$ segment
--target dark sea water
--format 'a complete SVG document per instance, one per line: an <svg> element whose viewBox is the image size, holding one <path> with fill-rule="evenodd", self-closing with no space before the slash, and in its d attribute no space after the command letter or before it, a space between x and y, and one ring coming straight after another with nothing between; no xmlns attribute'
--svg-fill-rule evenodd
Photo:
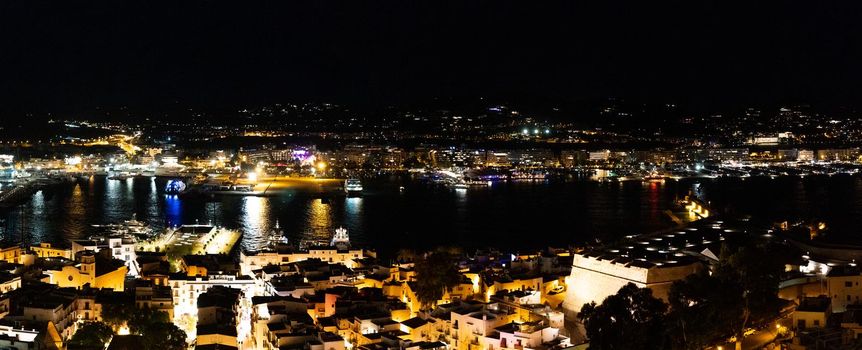
<svg viewBox="0 0 862 350"><path fill-rule="evenodd" d="M164 195L164 179L138 178L120 181L99 177L42 191L20 207L2 213L4 237L23 237L27 242L55 241L85 237L94 232L90 225L117 222L136 216L157 229L189 223L210 223L244 231L242 248L253 249L261 247L277 220L289 239L295 240L305 233L331 234L339 225L347 228L352 241L390 254L401 248L427 249L442 245L453 245L468 248L491 246L507 249L563 246L659 230L673 225L666 211L673 208L673 199L695 190L715 206L769 220L788 218L817 218L829 222L832 236L845 240L862 241L862 178L850 176L683 180L660 183L602 183L583 180L536 182L497 183L490 187L458 191L419 183L405 178L391 177L365 181L365 195L360 198L336 198L327 203L301 190L289 191L275 197L223 196L210 201Z"/></svg>

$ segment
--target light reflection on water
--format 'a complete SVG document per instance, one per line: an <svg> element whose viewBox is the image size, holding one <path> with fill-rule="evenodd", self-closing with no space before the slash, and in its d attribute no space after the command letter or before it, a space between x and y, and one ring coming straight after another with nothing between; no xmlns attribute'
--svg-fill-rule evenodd
<svg viewBox="0 0 862 350"><path fill-rule="evenodd" d="M254 196L246 196L242 198L242 225L240 228L244 235L243 242L243 248L252 250L261 248L265 246L268 238L268 234L271 229L269 224L270 212L269 200L267 198Z"/></svg>
<svg viewBox="0 0 862 350"><path fill-rule="evenodd" d="M640 183L548 182L496 183L489 188L473 188L461 192L394 179L367 183L365 197L335 197L326 202L301 189L292 190L275 197L225 196L209 200L164 195L165 179L139 178L119 181L96 177L73 185L57 186L36 194L23 207L2 214L4 233L15 236L23 228L29 242L52 241L85 237L94 232L90 225L129 220L133 215L157 229L180 224L209 223L243 231L242 248L254 249L266 244L276 220L293 243L306 234L328 236L339 226L347 228L352 241L391 251L404 247L423 249L445 244L468 246L531 247L558 246L627 234L649 232L672 224L664 213L674 198L692 188L692 182ZM769 183L732 181L725 183L720 181L704 182L702 190L706 196L721 201L748 204L780 197L780 208L815 205L843 195L854 213L862 210L862 186L838 186L810 184L807 177L802 185L790 180L776 180ZM805 198L771 194L796 193L797 185L807 189ZM829 191L815 190L816 186L826 187Z"/></svg>

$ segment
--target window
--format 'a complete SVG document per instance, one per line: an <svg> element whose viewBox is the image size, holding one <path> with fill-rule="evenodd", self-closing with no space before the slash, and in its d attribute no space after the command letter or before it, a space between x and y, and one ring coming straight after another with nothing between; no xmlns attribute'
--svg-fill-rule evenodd
<svg viewBox="0 0 862 350"><path fill-rule="evenodd" d="M820 325L820 321L818 320L813 320L813 324L814 326L818 326Z"/></svg>
<svg viewBox="0 0 862 350"><path fill-rule="evenodd" d="M851 281L847 281L844 283L845 287L850 287L852 286L852 282Z"/></svg>

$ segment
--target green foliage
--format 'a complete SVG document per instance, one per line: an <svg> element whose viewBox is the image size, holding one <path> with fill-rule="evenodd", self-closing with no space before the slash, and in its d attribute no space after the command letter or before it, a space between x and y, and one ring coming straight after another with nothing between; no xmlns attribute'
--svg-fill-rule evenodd
<svg viewBox="0 0 862 350"><path fill-rule="evenodd" d="M423 258L415 260L416 282L416 288L415 293L424 310L433 307L438 300L442 298L446 290L455 287L461 281L462 277L455 264L456 263L449 253L436 251L428 254Z"/></svg>
<svg viewBox="0 0 862 350"><path fill-rule="evenodd" d="M158 322L147 325L141 332L144 349L165 350L182 350L187 348L186 339L187 336L185 332L172 323Z"/></svg>
<svg viewBox="0 0 862 350"><path fill-rule="evenodd" d="M750 245L736 248L727 247L722 250L722 257L714 275L718 278L728 282L735 281L741 287L746 321L742 323L747 323L748 319L758 320L775 315L780 308L776 298L779 284L784 266L781 260L774 256L769 246L760 246ZM747 325L743 324L743 328Z"/></svg>
<svg viewBox="0 0 862 350"><path fill-rule="evenodd" d="M143 308L138 308L134 305L129 303L120 303L116 304L106 304L103 308L103 319L108 326L117 327L127 325L131 334L135 334L142 335L146 346L142 348L148 349L169 350L186 349L186 333L175 325L171 323L167 313L145 307Z"/></svg>
<svg viewBox="0 0 862 350"><path fill-rule="evenodd" d="M768 321L778 315L780 301L777 297L780 275L784 267L775 247L744 242L740 244L723 246L718 263L711 275L706 273L690 276L684 280L675 282L670 291L668 299L671 307L671 324L668 330L675 341L674 347L680 349L700 349L721 339L734 335L740 340L745 329L754 323Z"/></svg>
<svg viewBox="0 0 862 350"><path fill-rule="evenodd" d="M79 349L104 349L106 343L108 343L114 334L112 328L108 325L102 322L87 322L80 326L69 342L69 346Z"/></svg>
<svg viewBox="0 0 862 350"><path fill-rule="evenodd" d="M776 247L748 242L738 242L724 246L712 273L705 271L674 283L669 292L667 304L653 297L650 290L638 288L632 284L627 285L598 305L591 303L584 305L579 315L585 326L591 349L703 349L734 335L740 340L746 328L761 322L769 321L778 315L780 300L776 297L784 260Z"/></svg>
<svg viewBox="0 0 862 350"><path fill-rule="evenodd" d="M170 323L167 313L147 308L136 308L134 313L133 313L128 321L129 331L134 334L142 334L147 328L160 323Z"/></svg>
<svg viewBox="0 0 862 350"><path fill-rule="evenodd" d="M115 329L117 329L126 324L132 317L136 310L135 304L127 303L113 303L109 304L103 304L102 313L102 318L103 322Z"/></svg>
<svg viewBox="0 0 862 350"><path fill-rule="evenodd" d="M665 315L668 306L657 298L653 297L651 289L638 287L630 283L623 287L614 295L607 297L600 306L593 303L584 304L578 316L584 324L590 343L590 349L607 350L640 349L660 349L665 348L666 340L664 334L666 320Z"/></svg>
<svg viewBox="0 0 862 350"><path fill-rule="evenodd" d="M743 303L741 289L738 284L716 278L705 273L688 276L685 280L675 282L672 286L668 298L671 309L669 326L668 331L676 349L701 349L713 344L718 340L734 333L743 312L742 307Z"/></svg>

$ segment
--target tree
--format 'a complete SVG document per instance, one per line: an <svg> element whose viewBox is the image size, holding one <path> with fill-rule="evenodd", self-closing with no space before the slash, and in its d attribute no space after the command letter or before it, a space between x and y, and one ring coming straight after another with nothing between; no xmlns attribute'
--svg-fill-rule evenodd
<svg viewBox="0 0 862 350"><path fill-rule="evenodd" d="M169 323L168 314L162 311L154 310L147 307L142 308L135 308L134 312L128 320L128 326L131 333L136 334L141 334L149 327L155 324L164 323Z"/></svg>
<svg viewBox="0 0 862 350"><path fill-rule="evenodd" d="M735 283L730 283L705 273L690 275L686 279L673 283L668 296L671 311L668 316L668 330L675 349L702 349L733 333L742 311L742 301L740 287Z"/></svg>
<svg viewBox="0 0 862 350"><path fill-rule="evenodd" d="M416 273L415 293L424 310L433 307L443 296L446 290L450 289L458 285L462 278L462 276L458 270L450 254L443 252L435 251L416 261L414 266Z"/></svg>
<svg viewBox="0 0 862 350"><path fill-rule="evenodd" d="M187 348L186 339L187 336L185 332L172 323L158 322L149 325L141 332L144 349L163 350L183 350Z"/></svg>
<svg viewBox="0 0 862 350"><path fill-rule="evenodd" d="M400 262L412 262L416 260L417 256L416 252L410 249L402 248L397 253L397 261Z"/></svg>
<svg viewBox="0 0 862 350"><path fill-rule="evenodd" d="M120 302L116 303L107 303L103 305L102 316L102 321L114 329L118 329L128 323L128 322L133 316L136 311L136 308L134 304L127 302Z"/></svg>
<svg viewBox="0 0 862 350"><path fill-rule="evenodd" d="M108 325L102 322L87 322L80 326L69 342L69 346L79 349L104 349L106 344L108 343L114 334L112 328Z"/></svg>
<svg viewBox="0 0 862 350"><path fill-rule="evenodd" d="M728 283L736 283L741 293L742 305L741 321L736 324L737 348L741 347L744 331L753 322L761 322L769 320L777 315L781 304L777 297L779 284L784 266L781 260L773 255L774 250L765 245L746 245L735 248L729 247L723 247L718 265L714 274L717 278Z"/></svg>
<svg viewBox="0 0 862 350"><path fill-rule="evenodd" d="M683 349L700 349L721 339L735 335L738 341L737 346L741 346L744 332L751 324L769 321L777 315L781 304L777 296L780 275L783 270L783 259L777 255L781 248L761 245L748 241L723 245L718 261L711 275L706 273L693 275L672 285L668 298L671 308L669 325L675 347Z"/></svg>
<svg viewBox="0 0 862 350"><path fill-rule="evenodd" d="M635 284L629 283L623 287L615 294L608 297L599 305L593 302L584 305L578 316L584 324L590 343L590 349L606 350L641 349L661 349L666 347L667 343L664 330L665 326L665 314L668 308L667 304L652 295L652 291L647 288L638 288Z"/></svg>

